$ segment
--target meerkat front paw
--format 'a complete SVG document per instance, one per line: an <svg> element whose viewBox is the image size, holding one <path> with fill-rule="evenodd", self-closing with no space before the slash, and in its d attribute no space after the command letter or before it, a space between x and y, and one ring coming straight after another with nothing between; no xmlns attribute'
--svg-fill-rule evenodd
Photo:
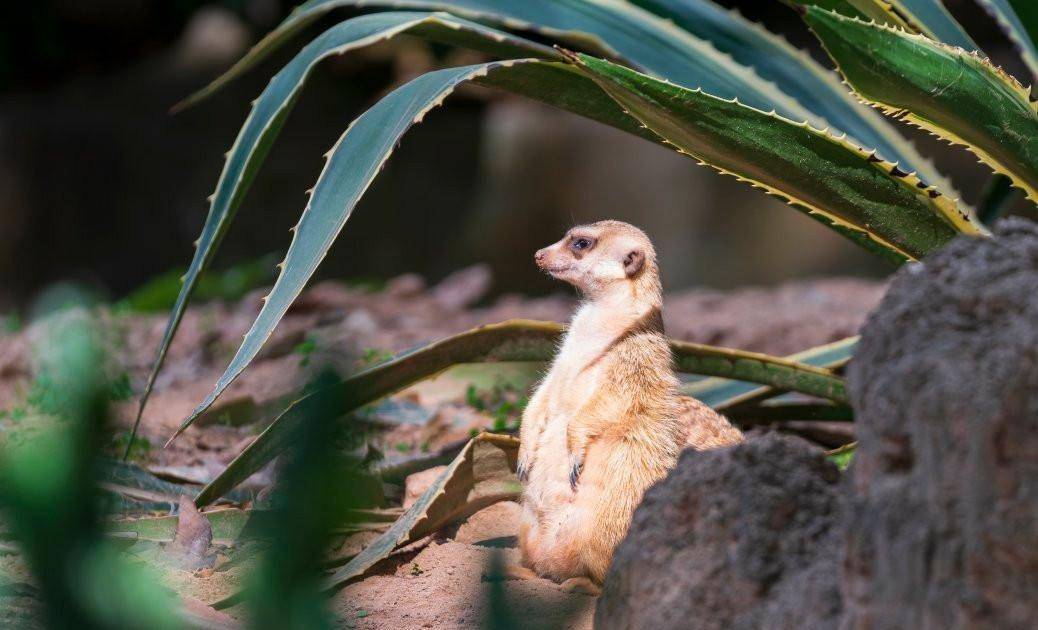
<svg viewBox="0 0 1038 630"><path fill-rule="evenodd" d="M520 482L524 483L528 480L531 467L532 467L532 447L527 439L521 443L518 450L517 461L516 474Z"/></svg>
<svg viewBox="0 0 1038 630"><path fill-rule="evenodd" d="M520 482L524 483L528 480L529 474L529 466L525 460L526 459L520 459L517 465L516 474Z"/></svg>
<svg viewBox="0 0 1038 630"><path fill-rule="evenodd" d="M575 491L577 487L580 475L582 471L583 463L581 459L577 456L571 454L570 461L569 481L571 486L571 490Z"/></svg>

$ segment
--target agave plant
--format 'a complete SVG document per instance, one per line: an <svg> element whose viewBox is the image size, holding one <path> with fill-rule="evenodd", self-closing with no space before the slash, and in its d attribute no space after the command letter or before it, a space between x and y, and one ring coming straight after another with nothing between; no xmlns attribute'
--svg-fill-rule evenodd
<svg viewBox="0 0 1038 630"><path fill-rule="evenodd" d="M928 160L919 154L883 114L908 122L974 153L1002 181L1022 190L1033 202L1038 196L1038 109L1020 82L992 64L938 0L783 0L805 20L837 66L836 73L762 27L707 0L311 0L303 4L224 75L177 107L191 106L245 72L318 19L341 7L371 10L329 28L310 43L274 77L255 103L228 155L210 204L210 209L141 402L141 411L199 276L212 259L312 69L319 61L404 34L483 52L494 61L428 72L390 93L353 122L330 151L294 233L276 283L224 375L180 430L190 425L251 362L328 251L356 205L405 133L465 82L515 93L595 120L664 146L776 197L895 264L920 259L960 234L986 235L983 223ZM736 380L712 383L709 394L733 387L734 396L761 390L745 382L764 384L764 396L812 382L776 376L824 369L757 355L749 363L731 350L685 347L691 371ZM997 19L1033 74L1038 73L1038 8L1032 0L977 0ZM483 336L460 354L437 354L436 370L457 361L484 358L502 339ZM392 383L402 384L417 374L413 358L394 361ZM367 387L368 399L394 387ZM845 360L854 344L842 343L839 360ZM530 335L530 326L509 335Z"/></svg>

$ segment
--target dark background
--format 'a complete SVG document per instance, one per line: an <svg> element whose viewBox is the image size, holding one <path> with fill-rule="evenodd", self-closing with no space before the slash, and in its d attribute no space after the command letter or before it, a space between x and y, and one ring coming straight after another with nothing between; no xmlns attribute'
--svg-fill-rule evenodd
<svg viewBox="0 0 1038 630"><path fill-rule="evenodd" d="M167 108L217 75L285 16L293 3L283 0L53 0L7 4L0 29L0 313L21 308L43 287L59 281L80 282L110 300L121 297L159 273L187 265L223 161L249 106L272 75L308 38L351 13L337 12L209 101L172 117ZM807 275L883 275L891 270L854 246L778 202L663 149L587 121L505 95L470 88L461 91L409 133L355 213L319 272L323 278L385 278L414 270L433 280L463 266L484 260L493 266L496 291L544 292L558 289L536 273L529 257L536 248L556 239L571 223L615 216L641 224L658 242L668 288L767 284ZM243 206L216 262L219 269L283 251L327 150L354 117L395 85L437 65L474 62L471 55L406 38L326 62L315 72ZM967 153L921 137L920 143L954 179L968 201L974 202L989 173ZM992 22L968 0L947 3L992 57L1022 77L1020 64ZM795 14L776 1L728 0L731 5L820 55ZM1016 212L1033 212L1018 201Z"/></svg>

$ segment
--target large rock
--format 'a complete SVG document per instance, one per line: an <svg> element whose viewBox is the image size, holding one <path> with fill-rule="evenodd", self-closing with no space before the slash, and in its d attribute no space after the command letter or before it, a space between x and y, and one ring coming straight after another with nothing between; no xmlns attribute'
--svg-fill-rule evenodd
<svg viewBox="0 0 1038 630"><path fill-rule="evenodd" d="M838 545L833 526L840 512L836 489L839 473L820 451L799 438L768 434L728 449L702 452L686 450L667 478L650 489L635 514L631 530L617 550L596 611L596 627L663 630L671 628L787 628L791 629L832 628L839 619Z"/></svg>
<svg viewBox="0 0 1038 630"><path fill-rule="evenodd" d="M853 495L848 522L844 628L1034 628L1038 623L1038 279L1038 225L1019 219L1002 221L993 240L961 237L920 265L911 265L898 274L879 308L870 317L847 375L860 439L853 480Z"/></svg>

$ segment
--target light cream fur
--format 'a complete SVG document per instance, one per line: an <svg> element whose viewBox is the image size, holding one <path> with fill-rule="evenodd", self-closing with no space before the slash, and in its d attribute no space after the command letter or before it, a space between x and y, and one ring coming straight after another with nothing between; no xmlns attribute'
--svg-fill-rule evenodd
<svg viewBox="0 0 1038 630"><path fill-rule="evenodd" d="M662 297L655 252L649 238L640 230L623 222L604 221L571 229L562 240L536 253L537 264L554 277L574 285L583 296L552 366L530 400L522 418L519 468L524 487L519 541L523 564L542 576L557 580L587 579L602 584L615 547L625 535L635 509L647 487L666 474L684 447L711 448L741 441L743 435L709 407L678 394L669 345L664 334L661 315Z"/></svg>

